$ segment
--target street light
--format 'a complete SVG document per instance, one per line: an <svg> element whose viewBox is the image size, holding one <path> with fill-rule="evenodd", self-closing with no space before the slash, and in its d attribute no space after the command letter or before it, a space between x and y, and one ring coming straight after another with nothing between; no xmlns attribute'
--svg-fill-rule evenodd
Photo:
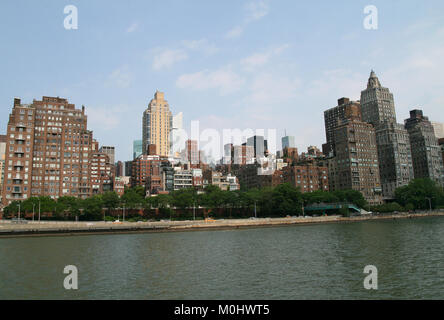
<svg viewBox="0 0 444 320"><path fill-rule="evenodd" d="M33 203L33 216L32 220L34 221L35 209L35 203Z"/></svg>
<svg viewBox="0 0 444 320"><path fill-rule="evenodd" d="M254 209L255 217L256 219L257 217L256 203L257 202L256 199L254 203L255 203Z"/></svg>
<svg viewBox="0 0 444 320"><path fill-rule="evenodd" d="M429 207L430 211L432 211L431 198L427 197L425 198L428 199L429 203Z"/></svg>
<svg viewBox="0 0 444 320"><path fill-rule="evenodd" d="M39 211L38 220L40 224L40 210L41 206L40 205L40 198L39 201Z"/></svg>
<svg viewBox="0 0 444 320"><path fill-rule="evenodd" d="M20 203L18 203L18 209L19 207L18 214L18 219L20 222Z"/></svg>
<svg viewBox="0 0 444 320"><path fill-rule="evenodd" d="M195 215L195 202L193 202L193 220L196 220Z"/></svg>
<svg viewBox="0 0 444 320"><path fill-rule="evenodd" d="M123 223L125 220L125 205L123 205Z"/></svg>

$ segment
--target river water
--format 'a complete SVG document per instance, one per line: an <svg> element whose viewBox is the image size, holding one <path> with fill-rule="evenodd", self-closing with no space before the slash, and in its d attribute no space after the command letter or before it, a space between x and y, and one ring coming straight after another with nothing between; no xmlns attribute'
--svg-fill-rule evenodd
<svg viewBox="0 0 444 320"><path fill-rule="evenodd" d="M167 233L123 234L41 237L0 238L0 299L359 299L444 299L444 217L333 224L327 224L219 231L206 231ZM66 275L62 272L66 265L75 265L78 271L78 290L66 290L63 285ZM378 272L378 290L365 290L363 283L366 276L363 272L366 265L374 265Z"/></svg>

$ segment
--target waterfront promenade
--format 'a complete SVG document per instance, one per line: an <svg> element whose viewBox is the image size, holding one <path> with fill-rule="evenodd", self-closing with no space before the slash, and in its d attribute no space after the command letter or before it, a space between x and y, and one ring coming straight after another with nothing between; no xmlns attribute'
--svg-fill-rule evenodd
<svg viewBox="0 0 444 320"><path fill-rule="evenodd" d="M337 216L301 217L268 218L232 219L210 220L172 221L167 220L148 222L86 222L50 221L31 221L27 220L26 223L19 223L9 220L0 220L0 237L22 236L55 235L67 235L97 233L122 233L145 232L157 232L178 231L234 229L239 228L280 226L326 223L339 223L391 219L418 218L432 216L444 216L443 210L423 213L401 213L386 215L371 215L348 217Z"/></svg>

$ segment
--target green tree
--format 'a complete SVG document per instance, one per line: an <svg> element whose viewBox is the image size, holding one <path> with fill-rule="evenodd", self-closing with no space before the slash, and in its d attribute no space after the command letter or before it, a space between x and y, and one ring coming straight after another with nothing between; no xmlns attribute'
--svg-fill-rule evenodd
<svg viewBox="0 0 444 320"><path fill-rule="evenodd" d="M429 209L430 204L432 208L436 208L439 203L443 200L444 196L443 189L432 180L427 178L413 179L408 185L395 189L395 198L398 203L404 206L410 204L414 206L414 209Z"/></svg>
<svg viewBox="0 0 444 320"><path fill-rule="evenodd" d="M91 197L84 200L83 202L83 206L84 210L82 216L82 220L89 220L98 221L103 219L102 211L103 205L102 197L100 195L96 195Z"/></svg>
<svg viewBox="0 0 444 320"><path fill-rule="evenodd" d="M117 193L113 191L107 191L102 195L102 199L104 207L107 208L108 212L109 215L111 211L112 210L118 207L120 203L120 199Z"/></svg>
<svg viewBox="0 0 444 320"><path fill-rule="evenodd" d="M134 188L132 188L126 189L124 193L121 198L122 203L125 204L126 209L127 208L133 208L131 209L137 208L142 205L145 201L145 192L143 188L138 186Z"/></svg>

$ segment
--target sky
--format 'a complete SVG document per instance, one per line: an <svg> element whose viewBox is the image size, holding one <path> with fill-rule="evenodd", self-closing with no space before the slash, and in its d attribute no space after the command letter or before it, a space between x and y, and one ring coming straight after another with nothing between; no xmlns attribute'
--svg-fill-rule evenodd
<svg viewBox="0 0 444 320"><path fill-rule="evenodd" d="M295 137L300 153L312 144L320 147L325 141L323 111L337 105L337 98L346 97L358 100L367 83L371 69L375 70L383 86L389 88L394 95L398 122L403 123L412 108L421 108L432 121L444 122L444 4L442 0L414 1L410 0L360 1L231 0L217 1L190 0L176 1L100 1L2 0L0 6L0 134L4 134L14 97L22 98L22 103L29 103L44 96L57 96L66 98L78 108L85 104L89 128L101 145L115 145L117 160L132 160L132 141L141 138L143 113L156 90L163 91L173 113L183 112L185 129L189 129L192 121L199 121L199 129L252 129L277 130L277 149L284 132ZM64 29L64 7L72 4L78 9L78 29ZM367 15L363 8L373 4L378 10L378 29L365 30L363 22Z"/></svg>

